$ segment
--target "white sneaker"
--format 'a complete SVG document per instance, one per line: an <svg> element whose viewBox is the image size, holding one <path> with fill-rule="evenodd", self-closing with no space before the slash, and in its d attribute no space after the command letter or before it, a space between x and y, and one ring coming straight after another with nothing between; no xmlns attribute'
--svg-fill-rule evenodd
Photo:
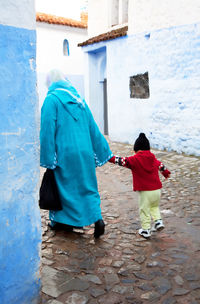
<svg viewBox="0 0 200 304"><path fill-rule="evenodd" d="M145 230L141 228L141 229L138 230L139 235L140 235L147 239L150 238L151 234L151 230L149 229Z"/></svg>
<svg viewBox="0 0 200 304"><path fill-rule="evenodd" d="M155 221L153 226L151 230L151 231L155 231L153 232L158 231L159 231L163 230L165 226L164 225L162 220L160 219Z"/></svg>

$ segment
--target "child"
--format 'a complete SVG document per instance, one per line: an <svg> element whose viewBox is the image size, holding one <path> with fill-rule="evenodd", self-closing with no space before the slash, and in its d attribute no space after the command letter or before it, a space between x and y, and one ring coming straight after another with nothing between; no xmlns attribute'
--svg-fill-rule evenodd
<svg viewBox="0 0 200 304"><path fill-rule="evenodd" d="M170 171L158 160L156 158L154 154L150 152L150 146L149 141L146 137L144 133L140 133L138 138L136 140L133 148L136 154L133 156L127 157L123 157L113 156L109 161L109 162L123 166L131 169L133 177L133 190L138 191L139 195L139 211L141 223L142 228L137 232L145 238L149 238L151 235L151 216L154 221L154 223L152 231L159 231L165 228L160 214L159 205L161 193L162 184L160 180L158 171L160 171L165 178L168 178L170 175Z"/></svg>

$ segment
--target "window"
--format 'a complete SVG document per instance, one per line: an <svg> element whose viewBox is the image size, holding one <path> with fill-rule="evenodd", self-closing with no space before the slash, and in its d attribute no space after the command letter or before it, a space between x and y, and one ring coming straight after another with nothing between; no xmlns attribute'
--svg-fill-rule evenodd
<svg viewBox="0 0 200 304"><path fill-rule="evenodd" d="M130 89L130 98L135 98L146 99L150 97L149 86L149 79L148 72L147 72L143 74L140 74L133 76L130 77L130 85L129 83Z"/></svg>
<svg viewBox="0 0 200 304"><path fill-rule="evenodd" d="M112 0L111 7L111 26L115 26L120 24L127 23L128 21L128 0Z"/></svg>
<svg viewBox="0 0 200 304"><path fill-rule="evenodd" d="M69 43L67 39L66 38L63 42L63 55L65 56L69 56Z"/></svg>

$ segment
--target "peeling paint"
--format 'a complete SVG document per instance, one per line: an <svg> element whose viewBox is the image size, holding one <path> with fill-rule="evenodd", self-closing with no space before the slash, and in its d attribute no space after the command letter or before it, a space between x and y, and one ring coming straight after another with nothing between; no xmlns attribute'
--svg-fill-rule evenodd
<svg viewBox="0 0 200 304"><path fill-rule="evenodd" d="M0 149L0 156L1 160L0 171L0 182L1 186L0 201L0 223L1 227L0 240L1 247L0 262L0 287L1 303L17 304L28 303L38 303L40 288L39 272L40 262L41 228L41 221L37 195L39 182L39 152L38 154L39 139L38 128L36 123L38 114L38 101L36 91L36 80L35 61L36 47L35 43L36 39L36 31L4 25L0 25L0 58L2 58L0 70L0 98L1 102L0 113L0 138L1 142ZM16 5L19 6L25 4L25 8L33 2L33 0L23 1ZM11 0L7 0L5 6L8 6L15 2ZM3 14L1 9L0 16ZM15 10L15 15L18 11L19 10Z"/></svg>
<svg viewBox="0 0 200 304"><path fill-rule="evenodd" d="M22 132L21 127L20 129L19 127L17 132L4 132L0 133L1 135L6 136L12 135L19 136L23 133Z"/></svg>
<svg viewBox="0 0 200 304"><path fill-rule="evenodd" d="M32 57L30 60L29 58L29 62L31 70L33 70L34 72L35 68L35 61Z"/></svg>

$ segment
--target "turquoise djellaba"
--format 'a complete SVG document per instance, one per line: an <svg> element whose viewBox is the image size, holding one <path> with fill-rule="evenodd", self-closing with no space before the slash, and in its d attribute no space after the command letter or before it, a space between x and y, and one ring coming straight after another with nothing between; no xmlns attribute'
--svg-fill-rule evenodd
<svg viewBox="0 0 200 304"><path fill-rule="evenodd" d="M86 226L91 224L102 218L100 205L101 203L98 189L96 173L96 167L104 165L113 155L105 138L100 131L85 100L81 98L76 90L68 80L61 80L54 83L50 86L42 107L41 112L40 147L40 166L47 168L54 169L55 177L58 187L63 209L59 211L50 211L49 217L52 223L60 223L78 227Z"/></svg>

